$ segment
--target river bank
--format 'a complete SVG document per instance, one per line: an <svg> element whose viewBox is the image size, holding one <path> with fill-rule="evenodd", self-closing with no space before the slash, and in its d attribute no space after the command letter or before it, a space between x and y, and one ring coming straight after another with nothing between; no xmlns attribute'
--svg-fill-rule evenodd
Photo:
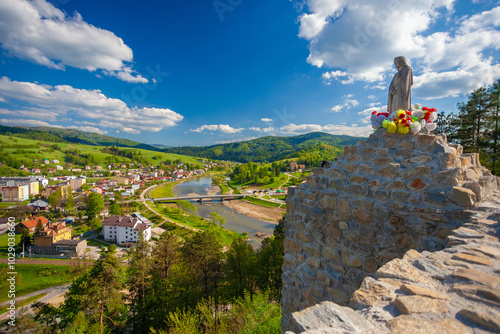
<svg viewBox="0 0 500 334"><path fill-rule="evenodd" d="M253 218L274 223L278 223L283 216L286 211L285 209L277 208L270 208L257 205L239 200L229 200L223 202L224 205L240 214Z"/></svg>

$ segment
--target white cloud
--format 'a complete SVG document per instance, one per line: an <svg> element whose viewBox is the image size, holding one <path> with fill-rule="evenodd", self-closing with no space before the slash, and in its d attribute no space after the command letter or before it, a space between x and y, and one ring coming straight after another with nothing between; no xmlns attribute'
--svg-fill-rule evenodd
<svg viewBox="0 0 500 334"><path fill-rule="evenodd" d="M269 118L262 118L261 121L264 122L272 122L273 120Z"/></svg>
<svg viewBox="0 0 500 334"><path fill-rule="evenodd" d="M415 82L415 95L421 98L435 98L467 93L474 89L491 83L500 76L500 69L497 61L492 59L491 50L500 50L500 30L500 6L469 17L453 17L455 0L388 1L384 0L361 0L357 1L337 0L304 0L308 11L299 17L299 36L309 41L309 55L307 61L314 66L321 67L334 68L334 70L323 73L322 77L327 84L337 80L344 84L360 81L377 84L366 85L366 89L387 89L386 80L391 78L395 71L392 60L396 56L403 55L407 57L414 69ZM431 31L437 22L448 20L447 31Z"/></svg>
<svg viewBox="0 0 500 334"><path fill-rule="evenodd" d="M194 129L189 130L192 132L203 132L204 130L213 131L219 131L225 133L238 133L244 130L243 128L234 128L230 126L227 124L221 124L217 125L202 125L201 127Z"/></svg>
<svg viewBox="0 0 500 334"><path fill-rule="evenodd" d="M333 107L331 109L332 112L340 112L343 110L348 110L359 105L359 102L355 99L353 99L353 95L351 94L347 94L349 95L344 95L342 99L345 101L342 104L338 105L336 105Z"/></svg>
<svg viewBox="0 0 500 334"><path fill-rule="evenodd" d="M123 40L110 31L96 27L84 21L80 14L76 12L71 18L45 0L1 0L0 5L0 43L7 55L29 60L48 67L62 70L67 66L83 69L93 72L99 69L108 75L111 75L128 82L147 82L149 81L133 70L130 65L133 60L133 53Z"/></svg>
<svg viewBox="0 0 500 334"><path fill-rule="evenodd" d="M293 123L287 125L280 128L281 133L288 135L296 135L303 134L311 132L325 132L330 134L339 135L345 135L365 137L374 132L371 125L363 126L354 126L354 123L351 127L344 124L329 124L325 125L313 124L302 124L298 125Z"/></svg>
<svg viewBox="0 0 500 334"><path fill-rule="evenodd" d="M183 116L167 108L147 108L129 107L121 100L107 97L99 90L91 90L79 89L66 85L51 86L34 83L13 81L4 76L0 81L0 97L9 100L23 101L31 106L11 110L0 107L0 114L13 116L40 119L53 122L58 121L69 114L83 118L95 125L102 127L115 128L125 132L138 134L142 131L158 132L164 128L174 126L183 119Z"/></svg>
<svg viewBox="0 0 500 334"><path fill-rule="evenodd" d="M265 128L262 128L262 131L266 133L267 133L275 131L275 128L273 127L269 127Z"/></svg>
<svg viewBox="0 0 500 334"><path fill-rule="evenodd" d="M255 131L260 132L263 130L259 127L250 127L249 130L251 131Z"/></svg>
<svg viewBox="0 0 500 334"><path fill-rule="evenodd" d="M214 142L217 144L221 144L234 143L243 141L247 141L252 140L257 138L259 137L248 137L246 138L242 138L230 140L218 141Z"/></svg>
<svg viewBox="0 0 500 334"><path fill-rule="evenodd" d="M13 125L26 126L52 126L48 123L43 121L38 120L26 119L0 119L0 123L7 126Z"/></svg>

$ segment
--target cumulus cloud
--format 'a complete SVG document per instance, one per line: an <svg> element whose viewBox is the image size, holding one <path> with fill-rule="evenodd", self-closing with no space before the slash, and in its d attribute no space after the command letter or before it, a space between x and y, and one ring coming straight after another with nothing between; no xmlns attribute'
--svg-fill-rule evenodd
<svg viewBox="0 0 500 334"><path fill-rule="evenodd" d="M102 70L105 74L114 76L124 81L138 83L145 83L149 81L133 70L130 65L133 60L133 50L125 44L123 40L110 31L96 27L84 21L80 14L76 12L72 17L67 15L45 0L1 0L0 5L0 43L7 55L24 59L52 68L62 70L67 66L73 67L90 71Z"/></svg>
<svg viewBox="0 0 500 334"><path fill-rule="evenodd" d="M100 90L88 90L75 88L67 85L52 86L35 83L14 81L4 76L0 81L0 97L7 100L20 101L30 106L13 110L0 107L0 114L37 119L54 122L70 115L74 115L87 121L88 125L115 128L125 132L138 134L142 131L157 132L166 127L174 126L183 119L183 116L167 108L146 108L130 107L122 100L105 96Z"/></svg>
<svg viewBox="0 0 500 334"><path fill-rule="evenodd" d="M273 122L273 120L269 118L262 118L261 121L264 122L268 122L266 123Z"/></svg>
<svg viewBox="0 0 500 334"><path fill-rule="evenodd" d="M262 132L262 129L259 127L250 127L249 130L251 131Z"/></svg>
<svg viewBox="0 0 500 334"><path fill-rule="evenodd" d="M107 134L107 131L104 131L96 127L88 126L64 126L51 124L43 121L30 119L0 119L0 123L4 125L11 125L26 126L37 127L41 126L46 127L54 127L59 128L74 129L86 132L96 133L103 134Z"/></svg>
<svg viewBox="0 0 500 334"><path fill-rule="evenodd" d="M291 123L280 128L281 133L288 135L298 135L307 133L312 132L325 132L330 134L339 135L345 135L365 137L374 132L371 125L363 126L358 126L354 124L350 126L343 124L329 124L325 125L313 124L298 124Z"/></svg>
<svg viewBox="0 0 500 334"><path fill-rule="evenodd" d="M204 130L213 131L211 132L219 131L225 133L239 133L245 129L241 128L234 128L230 126L227 124L220 124L218 125L203 125L198 128L189 130L192 132L203 132Z"/></svg>
<svg viewBox="0 0 500 334"><path fill-rule="evenodd" d="M500 7L496 7L478 14L464 17L453 17L455 0L388 1L384 0L305 0L307 12L299 16L299 36L309 41L309 55L306 61L317 67L335 68L335 70L323 73L322 77L326 84L330 84L335 80L343 84L350 84L357 81L368 82L366 89L387 89L386 80L392 77L395 71L392 60L395 56L404 55L410 60L414 70L415 95L422 98L438 98L467 93L481 86L492 83L494 79L500 76L499 64L491 59L491 51L500 49L498 41L500 37ZM436 23L451 18L446 31L436 31Z"/></svg>
<svg viewBox="0 0 500 334"><path fill-rule="evenodd" d="M331 108L331 112L340 112L343 110L348 110L359 105L359 102L355 99L353 99L353 95L351 94L347 94L349 95L344 95L342 99L344 100L342 104L338 105L335 105L335 106Z"/></svg>

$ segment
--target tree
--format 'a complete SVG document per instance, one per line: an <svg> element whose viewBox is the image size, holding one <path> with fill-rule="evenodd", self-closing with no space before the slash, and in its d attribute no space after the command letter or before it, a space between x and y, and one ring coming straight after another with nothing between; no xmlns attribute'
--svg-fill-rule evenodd
<svg viewBox="0 0 500 334"><path fill-rule="evenodd" d="M98 216L99 216L100 212L105 209L104 202L104 201L101 195L100 195L96 193L92 192L89 196L88 208L87 211L88 219L91 220Z"/></svg>
<svg viewBox="0 0 500 334"><path fill-rule="evenodd" d="M111 203L109 207L109 211L110 215L121 215L121 208L119 204L115 201L111 201Z"/></svg>
<svg viewBox="0 0 500 334"><path fill-rule="evenodd" d="M149 255L151 250L149 243L141 235L136 245L128 250L130 256L129 265L127 271L127 285L130 292L129 298L131 302L131 306L132 317L131 321L133 325L134 333L149 333L149 328L151 324L151 311L148 307L148 297L152 292L152 285L153 285L151 272L152 266L152 261Z"/></svg>
<svg viewBox="0 0 500 334"><path fill-rule="evenodd" d="M43 230L43 224L41 218L38 218L36 227L35 228L35 234L39 232L42 228Z"/></svg>
<svg viewBox="0 0 500 334"><path fill-rule="evenodd" d="M232 294L235 297L243 298L245 290L254 293L254 275L255 253L251 245L247 243L246 239L240 238L236 238L231 244L226 256L225 269L227 279L231 288Z"/></svg>
<svg viewBox="0 0 500 334"><path fill-rule="evenodd" d="M181 259L180 254L181 244L177 235L166 230L160 237L154 246L152 252L152 276L154 296L148 300L148 304L151 311L152 320L156 328L163 328L164 323L172 309L171 305L175 295L180 293L180 287L173 284L173 272L175 267L179 264Z"/></svg>
<svg viewBox="0 0 500 334"><path fill-rule="evenodd" d="M224 224L225 224L226 218L220 215L216 212L211 212L210 215L213 223L217 224L219 222L221 229Z"/></svg>
<svg viewBox="0 0 500 334"><path fill-rule="evenodd" d="M186 212L192 214L196 214L198 210L198 209L194 204L188 201L184 200L181 200L176 202L178 207L182 210Z"/></svg>
<svg viewBox="0 0 500 334"><path fill-rule="evenodd" d="M198 286L202 286L202 295L207 299L217 289L221 274L222 254L222 246L220 241L213 232L205 231L195 233L192 237L187 239L182 251L183 258L191 274L194 281L193 289L196 290Z"/></svg>
<svg viewBox="0 0 500 334"><path fill-rule="evenodd" d="M122 292L122 280L118 260L115 256L116 249L116 245L110 245L107 250L101 253L100 257L88 271L75 279L71 285L67 294L67 298L62 307L61 313L61 320L63 327L67 326L75 320L80 311L84 313L88 322L88 333L103 332L108 332L112 328L123 328L126 314L126 306L123 302L124 296Z"/></svg>
<svg viewBox="0 0 500 334"><path fill-rule="evenodd" d="M22 233L21 238L19 244L20 245L24 245L25 249L26 249L27 246L32 245L32 240L33 242L32 236L29 232L28 230L24 229Z"/></svg>
<svg viewBox="0 0 500 334"><path fill-rule="evenodd" d="M59 203L59 201L61 197L61 190L59 189L47 197L48 203L51 207L56 208Z"/></svg>

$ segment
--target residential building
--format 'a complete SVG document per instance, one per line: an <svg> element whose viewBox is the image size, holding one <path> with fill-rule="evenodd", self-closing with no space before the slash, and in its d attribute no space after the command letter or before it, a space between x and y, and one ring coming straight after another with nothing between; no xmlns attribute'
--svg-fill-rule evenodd
<svg viewBox="0 0 500 334"><path fill-rule="evenodd" d="M79 178L71 179L69 182L70 188L73 190L80 190L82 187L86 182L86 178L84 177L77 177Z"/></svg>
<svg viewBox="0 0 500 334"><path fill-rule="evenodd" d="M57 223L52 223L40 230L34 235L34 244L33 248L35 254L58 255L63 255L67 257L80 257L85 254L87 245L86 240L71 240L71 230L66 226L65 222L59 222Z"/></svg>
<svg viewBox="0 0 500 334"><path fill-rule="evenodd" d="M49 205L46 200L37 199L39 200L34 200L26 206L32 207L34 211L47 211L49 207Z"/></svg>
<svg viewBox="0 0 500 334"><path fill-rule="evenodd" d="M16 225L15 228L15 232L21 234L24 230L28 230L29 234L34 233L39 222L41 223L43 228L49 224L49 223L48 219L42 216L35 216Z"/></svg>
<svg viewBox="0 0 500 334"><path fill-rule="evenodd" d="M142 235L145 241L149 241L151 237L151 225L144 223L139 219L135 217L119 216L112 216L104 220L102 225L104 240L114 242L118 245L125 245L130 242L138 242L140 235Z"/></svg>
<svg viewBox="0 0 500 334"><path fill-rule="evenodd" d="M116 180L118 183L119 184L123 184L128 185L130 182L130 178L126 177L119 176Z"/></svg>
<svg viewBox="0 0 500 334"><path fill-rule="evenodd" d="M64 183L65 184L51 185L47 186L44 191L43 195L47 198L52 194L57 191L60 190L61 192L61 197L62 199L66 199L71 191L69 185Z"/></svg>
<svg viewBox="0 0 500 334"><path fill-rule="evenodd" d="M18 183L19 184L14 184L7 186L3 186L2 189L2 202L21 202L25 200L29 199L29 183L20 184Z"/></svg>
<svg viewBox="0 0 500 334"><path fill-rule="evenodd" d="M58 222L54 223L50 223L46 226L39 230L34 236L34 240L35 252L38 247L43 247L52 246L52 244L60 240L71 240L71 230L66 226L65 222Z"/></svg>
<svg viewBox="0 0 500 334"><path fill-rule="evenodd" d="M57 171L65 169L64 168L64 167L60 165L56 165L55 167Z"/></svg>

